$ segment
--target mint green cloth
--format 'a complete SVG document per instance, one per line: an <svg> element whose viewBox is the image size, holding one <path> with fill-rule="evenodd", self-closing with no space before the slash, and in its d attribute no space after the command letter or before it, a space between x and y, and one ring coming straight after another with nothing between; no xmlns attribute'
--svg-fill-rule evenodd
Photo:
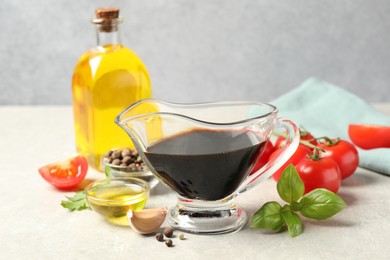
<svg viewBox="0 0 390 260"><path fill-rule="evenodd" d="M357 96L345 90L324 81L314 78L310 78L303 83L298 87L271 102L278 107L280 116L293 120L298 126L302 126L316 136L320 136L339 137L343 139L350 140L348 136L348 125L351 123L360 123L386 125L390 126L390 117L378 111L365 101ZM390 148L367 150L358 149L360 160L360 167L384 174L390 175Z"/></svg>

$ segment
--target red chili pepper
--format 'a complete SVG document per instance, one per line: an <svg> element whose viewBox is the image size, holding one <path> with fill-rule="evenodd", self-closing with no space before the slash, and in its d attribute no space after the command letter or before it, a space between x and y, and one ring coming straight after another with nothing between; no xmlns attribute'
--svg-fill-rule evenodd
<svg viewBox="0 0 390 260"><path fill-rule="evenodd" d="M363 124L350 124L348 129L348 133L350 138L355 145L363 149L387 148L390 148L390 126L373 125Z"/></svg>

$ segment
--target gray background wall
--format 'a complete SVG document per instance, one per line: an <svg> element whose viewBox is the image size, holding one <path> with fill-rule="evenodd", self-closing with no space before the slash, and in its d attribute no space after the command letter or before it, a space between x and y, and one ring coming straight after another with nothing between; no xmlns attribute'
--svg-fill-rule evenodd
<svg viewBox="0 0 390 260"><path fill-rule="evenodd" d="M176 102L245 99L268 101L297 86L308 77L316 76L341 86L372 102L390 102L390 1L384 0L213 0L206 1L186 0L105 1L99 0L79 1L75 0L2 0L0 7L1 32L0 30L0 105L25 104L71 104L70 84L74 66L79 56L95 44L95 30L88 20L93 16L95 7L116 6L121 8L121 15L127 17L123 26L123 42L137 53L148 67L152 80L155 97Z"/></svg>

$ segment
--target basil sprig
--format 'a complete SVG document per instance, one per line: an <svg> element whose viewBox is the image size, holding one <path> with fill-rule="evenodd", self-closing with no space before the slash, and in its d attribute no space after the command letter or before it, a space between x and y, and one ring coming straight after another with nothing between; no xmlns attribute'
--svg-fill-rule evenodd
<svg viewBox="0 0 390 260"><path fill-rule="evenodd" d="M318 188L304 195L305 187L294 166L291 163L283 172L277 184L277 191L282 200L289 204L282 206L277 202L273 201L265 203L253 216L251 221L250 226L254 228L261 228L270 229L278 232L282 230L287 226L287 228L291 237L295 237L303 232L303 225L300 216L294 212L299 212L307 218L322 220L329 218L336 214L346 207L345 201L336 194L326 189Z"/></svg>
<svg viewBox="0 0 390 260"><path fill-rule="evenodd" d="M75 193L73 197L65 196L67 200L62 200L60 205L65 208L69 209L71 211L76 211L74 210L80 211L86 209L91 209L89 205L87 200L87 196L85 190L80 190ZM106 166L105 169L106 181L100 184L98 184L91 188L90 191L94 191L103 186L110 183L111 173L109 166Z"/></svg>

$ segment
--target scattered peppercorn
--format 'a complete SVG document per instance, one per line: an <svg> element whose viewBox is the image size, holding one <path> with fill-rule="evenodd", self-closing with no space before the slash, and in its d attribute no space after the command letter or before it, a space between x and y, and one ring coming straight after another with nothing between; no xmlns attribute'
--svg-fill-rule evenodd
<svg viewBox="0 0 390 260"><path fill-rule="evenodd" d="M169 227L168 227L164 229L163 233L166 237L171 238L173 235L173 230L174 232L173 228Z"/></svg>
<svg viewBox="0 0 390 260"><path fill-rule="evenodd" d="M165 241L166 246L168 247L172 247L173 245L173 241L170 239L169 239Z"/></svg>
<svg viewBox="0 0 390 260"><path fill-rule="evenodd" d="M173 235L174 229L170 227L168 227L163 230L163 233L158 233L155 235L155 239L160 242L165 241L165 245L168 247L173 247L173 243L172 239L169 238L173 237ZM178 236L178 237L180 240L184 240L186 239L184 233L180 232ZM163 239L166 237L167 237L167 239Z"/></svg>
<svg viewBox="0 0 390 260"><path fill-rule="evenodd" d="M156 240L159 241L164 241L164 235L161 233L157 233L155 236Z"/></svg>

